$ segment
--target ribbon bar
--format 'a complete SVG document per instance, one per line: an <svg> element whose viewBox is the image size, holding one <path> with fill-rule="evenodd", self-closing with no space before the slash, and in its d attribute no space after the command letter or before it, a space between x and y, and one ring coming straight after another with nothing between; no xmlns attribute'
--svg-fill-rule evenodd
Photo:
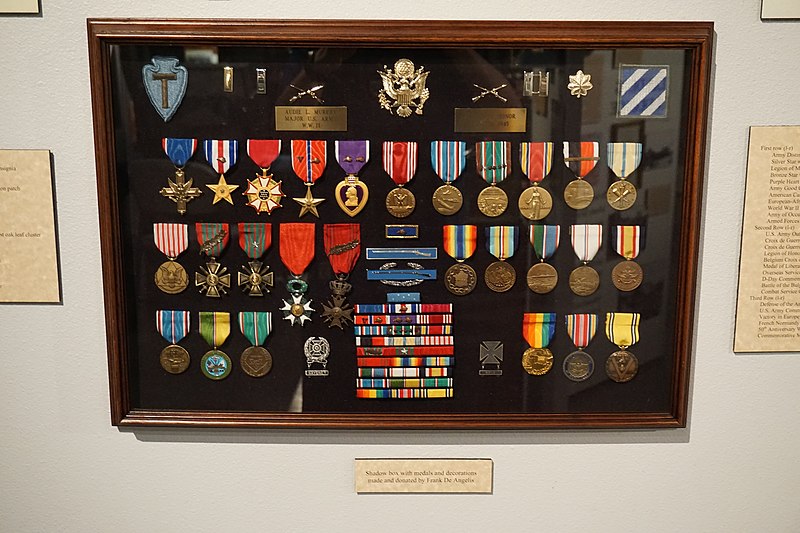
<svg viewBox="0 0 800 533"><path fill-rule="evenodd" d="M404 335L449 335L453 333L451 325L393 325L389 326L355 326L355 335L359 336L366 335L377 335L382 336L391 335L395 336Z"/></svg>
<svg viewBox="0 0 800 533"><path fill-rule="evenodd" d="M383 399L418 399L423 398L427 399L438 398L448 398L453 397L453 388L445 389L356 389L356 398Z"/></svg>
<svg viewBox="0 0 800 533"><path fill-rule="evenodd" d="M355 314L383 313L388 314L407 314L430 313L452 313L453 309L453 304L408 304L403 303L399 304L355 304Z"/></svg>
<svg viewBox="0 0 800 533"><path fill-rule="evenodd" d="M425 314L413 315L409 314L391 315L355 315L355 324L360 325L380 325L393 324L397 325L430 324L452 324L453 321L452 314Z"/></svg>
<svg viewBox="0 0 800 533"><path fill-rule="evenodd" d="M441 367L423 368L419 367L413 368L402 367L382 368L359 368L356 375L361 378L408 378L431 377L452 377L452 368L448 367Z"/></svg>
<svg viewBox="0 0 800 533"><path fill-rule="evenodd" d="M406 347L373 346L369 347L357 347L356 352L357 356L362 357L366 356L373 357L377 356L382 357L433 356L449 356L454 354L454 347L452 346L428 346Z"/></svg>
<svg viewBox="0 0 800 533"><path fill-rule="evenodd" d="M370 337L356 337L356 346L442 346L453 345L453 336L443 335L432 335L430 336L398 337L382 337L378 336Z"/></svg>
<svg viewBox="0 0 800 533"><path fill-rule="evenodd" d="M356 388L363 388L386 389L397 389L408 388L421 389L453 387L453 378L371 378L366 379L356 379Z"/></svg>
<svg viewBox="0 0 800 533"><path fill-rule="evenodd" d="M447 367L454 366L455 362L455 357L370 357L358 358L357 363L359 367Z"/></svg>

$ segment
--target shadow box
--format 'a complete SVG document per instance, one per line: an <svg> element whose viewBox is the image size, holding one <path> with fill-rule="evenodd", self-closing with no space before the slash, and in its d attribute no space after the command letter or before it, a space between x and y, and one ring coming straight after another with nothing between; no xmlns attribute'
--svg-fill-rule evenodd
<svg viewBox="0 0 800 533"><path fill-rule="evenodd" d="M687 423L713 24L702 22L588 22L305 20L91 20L88 24L112 423L121 426L422 429L607 428L677 428Z"/></svg>

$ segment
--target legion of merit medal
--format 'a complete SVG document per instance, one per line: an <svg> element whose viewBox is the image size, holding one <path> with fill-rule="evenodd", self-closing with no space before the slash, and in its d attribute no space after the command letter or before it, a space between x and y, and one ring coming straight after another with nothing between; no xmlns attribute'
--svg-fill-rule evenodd
<svg viewBox="0 0 800 533"><path fill-rule="evenodd" d="M337 161L346 174L342 181L336 186L335 195L337 203L342 210L352 218L362 211L366 205L369 195L369 191L365 183L361 182L357 175L369 159L369 148L370 144L368 140L336 140L335 145L335 152Z"/></svg>
<svg viewBox="0 0 800 533"><path fill-rule="evenodd" d="M476 144L476 164L478 173L490 186L482 190L478 196L478 208L485 215L489 217L496 217L505 212L508 204L508 198L505 192L497 184L503 181L507 176L510 170L511 152L511 143L507 141L481 141Z"/></svg>
<svg viewBox="0 0 800 533"><path fill-rule="evenodd" d="M201 311L199 315L200 323L199 327L201 336L212 348L201 357L201 372L208 378L214 380L221 380L227 377L232 371L232 362L228 355L217 348L224 344L230 333L230 312L211 312Z"/></svg>
<svg viewBox="0 0 800 533"><path fill-rule="evenodd" d="M250 259L247 265L241 267L243 271L238 273L238 284L248 296L262 296L265 292L268 293L273 284L274 277L268 266L264 265L260 260L264 253L270 248L272 240L271 233L271 223L238 223L239 245Z"/></svg>
<svg viewBox="0 0 800 533"><path fill-rule="evenodd" d="M481 367L479 371L479 376L501 376L503 373L501 366L503 359L504 346L502 341L482 341L480 344L479 353L480 363Z"/></svg>
<svg viewBox="0 0 800 533"><path fill-rule="evenodd" d="M175 223L156 223L153 225L154 231L154 240L157 248L168 257L168 261L160 265L154 276L156 287L168 294L178 294L187 288L189 281L186 270L174 260L188 248L188 225Z"/></svg>
<svg viewBox="0 0 800 533"><path fill-rule="evenodd" d="M151 58L151 64L143 66L142 71L143 82L148 96L152 105L165 122L169 121L175 113L183 100L188 84L188 69L179 64L179 59L172 57L155 56Z"/></svg>
<svg viewBox="0 0 800 533"><path fill-rule="evenodd" d="M599 157L599 142L573 142L563 141L563 155L566 166L572 171L576 178L567 185L564 191L564 199L568 206L577 210L587 208L591 203L594 196L594 191L591 185L584 178L595 167Z"/></svg>
<svg viewBox="0 0 800 533"><path fill-rule="evenodd" d="M198 188L193 186L193 178L185 179L184 167L195 151L197 146L197 140L189 138L162 138L162 146L165 152L175 167L175 179L168 179L168 187L163 187L160 191L161 195L173 201L176 205L178 213L182 215L186 213L188 202L200 196L203 192Z"/></svg>
<svg viewBox="0 0 800 533"><path fill-rule="evenodd" d="M405 218L413 212L416 202L414 195L404 187L413 179L417 166L417 150L418 146L416 142L398 142L388 141L383 143L383 167L397 187L389 192L386 198L386 206L389 213L396 218Z"/></svg>
<svg viewBox="0 0 800 533"><path fill-rule="evenodd" d="M243 371L248 375L255 378L264 376L270 372L273 362L270 352L262 346L272 330L272 312L241 312L237 314L241 333L245 336L252 345L243 351L240 362Z"/></svg>
<svg viewBox="0 0 800 533"><path fill-rule="evenodd" d="M635 203L637 196L637 191L634 185L626 179L640 166L642 155L642 143L608 143L607 147L608 163L609 167L619 179L611 184L607 192L607 200L610 206L617 210L627 210Z"/></svg>
<svg viewBox="0 0 800 533"><path fill-rule="evenodd" d="M547 348L555 332L556 313L524 313L523 318L523 336L530 346L524 353L522 357L522 365L527 373L538 376L546 374L553 367L553 353Z"/></svg>
<svg viewBox="0 0 800 533"><path fill-rule="evenodd" d="M634 354L627 350L639 340L639 333L640 313L607 313L606 322L606 334L609 340L621 349L611 354L607 360L605 367L607 375L614 381L620 383L627 382L634 378L638 371L638 360Z"/></svg>
<svg viewBox="0 0 800 533"><path fill-rule="evenodd" d="M559 246L560 238L560 225L530 225L529 238L535 252L540 261L529 269L527 275L527 284L530 290L538 294L546 294L550 292L556 287L558 280L557 270L545 261L553 255Z"/></svg>
<svg viewBox="0 0 800 533"><path fill-rule="evenodd" d="M327 160L327 145L325 140L291 140L291 153L292 165L295 173L307 187L305 197L293 198L301 207L299 217L310 213L319 219L318 206L325 198L314 198L311 192L311 188L322 175L325 169Z"/></svg>
<svg viewBox="0 0 800 533"><path fill-rule="evenodd" d="M477 225L444 225L443 230L443 246L446 253L458 262L447 269L445 276L445 286L452 294L460 296L468 294L474 290L477 280L477 274L471 266L463 262L474 254L477 244Z"/></svg>
<svg viewBox="0 0 800 533"><path fill-rule="evenodd" d="M310 319L311 313L315 311L311 306L311 300L305 297L309 285L301 277L313 259L315 252L315 223L284 223L279 225L279 248L281 260L293 276L288 281L286 287L291 296L291 302L284 299L283 305L280 309L284 314L284 319L290 322L293 327L298 321L302 327Z"/></svg>
<svg viewBox="0 0 800 533"><path fill-rule="evenodd" d="M200 266L201 272L195 272L195 284L202 294L211 297L219 297L225 294L230 287L231 275L227 272L227 268L217 263L216 258L220 256L229 241L229 223L196 223L196 236L201 248L201 254L205 254L210 258L205 267Z"/></svg>
<svg viewBox="0 0 800 533"><path fill-rule="evenodd" d="M324 248L336 278L329 283L332 294L328 302L323 304L323 310L322 317L329 327L337 327L341 329L353 323L353 308L345 299L352 289L352 285L347 281L360 255L360 224L325 224L323 228Z"/></svg>
<svg viewBox="0 0 800 533"><path fill-rule="evenodd" d="M518 204L521 215L530 220L541 220L549 214L553 206L553 202L550 193L539 185L550 172L552 165L554 142L522 142L520 146L520 157L521 169L533 186L526 189L519 197Z"/></svg>
<svg viewBox="0 0 800 533"><path fill-rule="evenodd" d="M494 292L506 292L512 288L516 280L516 270L505 261L514 255L517 249L519 241L519 228L515 226L489 226L485 228L486 240L486 247L489 253L498 259L487 267L484 278L487 286Z"/></svg>
<svg viewBox="0 0 800 533"><path fill-rule="evenodd" d="M253 180L248 180L248 186L242 194L246 196L248 201L247 205L253 207L258 214L265 212L269 215L275 209L281 207L281 199L285 196L281 188L282 182L274 180L272 174L269 173L271 165L281 152L281 140L247 139L247 152L249 156L261 169L261 176L257 175Z"/></svg>
<svg viewBox="0 0 800 533"><path fill-rule="evenodd" d="M330 353L330 345L326 338L320 337L309 337L304 344L304 354L306 359L307 367L305 374L308 377L324 377L329 375L329 371L327 368L327 360ZM321 364L323 368L312 368L316 364Z"/></svg>
<svg viewBox="0 0 800 533"><path fill-rule="evenodd" d="M460 141L431 141L431 162L433 168L444 184L438 187L433 194L432 203L435 210L442 215L453 215L461 209L463 202L462 194L453 184L464 170L466 163L466 142Z"/></svg>
<svg viewBox="0 0 800 533"><path fill-rule="evenodd" d="M190 366L190 357L188 352L177 344L189 333L190 323L190 311L170 310L156 310L156 326L158 331L170 345L164 348L160 355L160 364L165 371L171 374L181 374Z"/></svg>
<svg viewBox="0 0 800 533"><path fill-rule="evenodd" d="M233 205L232 192L240 186L236 185L229 185L225 178L225 173L229 171L238 161L238 140L204 140L204 153L208 163L220 176L217 184L207 184L206 186L213 191L215 195L212 204L216 204L223 200Z"/></svg>
<svg viewBox="0 0 800 533"><path fill-rule="evenodd" d="M614 266L612 273L612 281L615 287L622 291L632 291L639 287L643 280L643 272L641 266L633 260L639 255L644 243L644 228L640 226L629 226L617 225L611 227L612 244L615 251L626 260Z"/></svg>
<svg viewBox="0 0 800 533"><path fill-rule="evenodd" d="M567 332L578 350L568 355L565 359L562 366L563 371L567 378L573 381L578 382L584 381L590 377L594 371L594 360L589 354L583 351L593 339L596 332L598 318L596 314L570 314L565 317Z"/></svg>
<svg viewBox="0 0 800 533"><path fill-rule="evenodd" d="M382 80L383 87L378 94L378 101L382 108L403 118L410 116L413 112L419 115L423 115L423 107L429 96L429 91L426 87L426 82L429 72L425 72L423 65L416 69L415 65L410 59L402 58L395 62L393 70L384 65L384 70L378 72Z"/></svg>
<svg viewBox="0 0 800 533"><path fill-rule="evenodd" d="M588 265L602 246L602 224L581 224L570 226L571 243L576 255L582 264L571 272L569 278L569 286L573 293L580 296L589 296L596 291L600 283L599 275L595 269Z"/></svg>

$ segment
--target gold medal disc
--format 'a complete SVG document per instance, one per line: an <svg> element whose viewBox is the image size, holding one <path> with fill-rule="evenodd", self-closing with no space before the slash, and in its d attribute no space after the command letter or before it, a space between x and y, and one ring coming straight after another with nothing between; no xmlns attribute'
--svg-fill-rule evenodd
<svg viewBox="0 0 800 533"><path fill-rule="evenodd" d="M478 196L478 208L483 214L489 217L497 217L504 213L508 205L508 198L505 191L496 186L490 186L482 190Z"/></svg>
<svg viewBox="0 0 800 533"><path fill-rule="evenodd" d="M407 189L398 187L389 192L386 198L386 206L389 213L396 218L404 218L410 215L413 211L415 207L415 196L409 191Z"/></svg>
<svg viewBox="0 0 800 533"><path fill-rule="evenodd" d="M452 215L459 211L463 204L463 198L461 192L455 187L449 184L444 184L436 189L432 198L432 203L435 210L442 215Z"/></svg>
<svg viewBox="0 0 800 533"><path fill-rule="evenodd" d="M627 210L635 203L637 196L637 190L633 184L626 180L620 180L613 183L612 184L607 191L607 200L610 206L617 210Z"/></svg>
<svg viewBox="0 0 800 533"><path fill-rule="evenodd" d="M168 261L160 265L156 272L154 277L156 286L165 293L170 294L177 294L188 288L189 279L186 270L178 263L174 261Z"/></svg>
<svg viewBox="0 0 800 533"><path fill-rule="evenodd" d="M594 361L591 355L579 350L572 353L566 357L563 363L562 369L567 378L573 381L578 382L584 381L590 377L594 371Z"/></svg>
<svg viewBox="0 0 800 533"><path fill-rule="evenodd" d="M566 187L564 191L564 199L568 206L577 210L584 209L590 205L594 196L594 192L591 184L582 179L577 179L570 182Z"/></svg>
<svg viewBox="0 0 800 533"><path fill-rule="evenodd" d="M638 359L630 352L626 350L620 350L611 354L607 360L605 365L607 375L614 381L620 383L628 382L634 378L638 371Z"/></svg>
<svg viewBox="0 0 800 533"><path fill-rule="evenodd" d="M643 280L643 272L640 266L635 261L627 260L619 263L612 269L612 281L615 287L622 291L632 291L639 287Z"/></svg>
<svg viewBox="0 0 800 533"><path fill-rule="evenodd" d="M543 375L550 371L553 365L553 354L548 348L529 348L524 353L522 357L522 365L527 373L538 376Z"/></svg>
<svg viewBox="0 0 800 533"><path fill-rule="evenodd" d="M549 192L542 188L537 186L533 186L526 189L520 196L518 202L520 213L529 220L540 220L546 217L551 211L553 204L552 198Z"/></svg>
<svg viewBox="0 0 800 533"><path fill-rule="evenodd" d="M556 287L558 280L557 270L548 263L542 262L534 265L530 268L527 274L527 284L530 290L538 294L546 294L550 292Z"/></svg>
<svg viewBox="0 0 800 533"><path fill-rule="evenodd" d="M516 270L510 265L503 261L497 261L490 264L485 271L485 283L492 291L500 293L506 292L512 288L516 280Z"/></svg>
<svg viewBox="0 0 800 533"><path fill-rule="evenodd" d="M598 273L591 267L587 265L582 265L571 271L569 278L569 286L573 293L580 296L588 296L594 293L599 286L600 282Z"/></svg>
<svg viewBox="0 0 800 533"><path fill-rule="evenodd" d="M172 374L180 374L187 370L190 364L190 355L183 347L176 345L169 345L163 349L160 355L160 364L164 370Z"/></svg>
<svg viewBox="0 0 800 533"><path fill-rule="evenodd" d="M245 349L241 356L241 367L246 374L252 377L261 377L269 373L272 367L273 360L271 355L268 350L260 346L252 346Z"/></svg>
<svg viewBox="0 0 800 533"><path fill-rule="evenodd" d="M477 280L477 275L474 269L470 266L463 263L457 263L448 268L445 274L445 286L450 293L460 296L468 294L474 290Z"/></svg>

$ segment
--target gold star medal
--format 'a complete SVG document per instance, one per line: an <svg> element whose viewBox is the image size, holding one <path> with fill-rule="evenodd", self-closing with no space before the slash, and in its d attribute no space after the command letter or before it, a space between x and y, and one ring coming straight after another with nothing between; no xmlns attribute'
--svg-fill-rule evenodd
<svg viewBox="0 0 800 533"><path fill-rule="evenodd" d="M239 187L238 185L229 185L226 180L224 175L229 169L235 165L238 159L238 140L204 140L204 150L207 162L220 175L217 185L207 184L206 186L213 191L215 195L213 200L212 205L224 200L233 205L233 201L231 193Z"/></svg>

